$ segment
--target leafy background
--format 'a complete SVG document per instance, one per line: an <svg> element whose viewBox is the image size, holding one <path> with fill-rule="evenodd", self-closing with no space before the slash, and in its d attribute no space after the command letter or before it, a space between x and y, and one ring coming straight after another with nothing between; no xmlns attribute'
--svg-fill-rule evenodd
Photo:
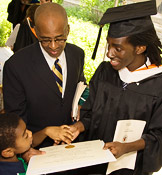
<svg viewBox="0 0 162 175"><path fill-rule="evenodd" d="M69 18L70 29L70 33L68 38L68 42L74 43L84 49L85 53L85 65L84 70L87 81L88 83L89 81L96 69L100 63L104 58L104 56L106 41L107 30L108 26L104 26L101 38L101 42L100 43L95 61L94 62L91 58L95 44L98 33L99 26L97 24L100 19L102 14L109 7L113 7L114 5L114 1L116 0L81 0L81 6L79 7L70 7L66 8L67 13ZM7 21L7 9L8 5L11 0L0 0L1 1L0 6L0 47L5 46L5 43L11 32L11 23ZM162 173L162 168L159 172L155 173L152 174L156 175L161 175ZM64 0L52 0L61 4L62 4Z"/></svg>

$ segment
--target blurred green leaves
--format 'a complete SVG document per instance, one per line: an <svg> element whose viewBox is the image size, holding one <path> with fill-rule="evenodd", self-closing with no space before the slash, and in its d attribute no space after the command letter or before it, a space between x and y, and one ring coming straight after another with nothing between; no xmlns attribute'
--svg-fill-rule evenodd
<svg viewBox="0 0 162 175"><path fill-rule="evenodd" d="M0 47L5 46L5 42L6 42L10 34L11 30L11 23L7 21L7 14L8 16L7 12L8 2L9 4L10 0L1 0L0 7Z"/></svg>

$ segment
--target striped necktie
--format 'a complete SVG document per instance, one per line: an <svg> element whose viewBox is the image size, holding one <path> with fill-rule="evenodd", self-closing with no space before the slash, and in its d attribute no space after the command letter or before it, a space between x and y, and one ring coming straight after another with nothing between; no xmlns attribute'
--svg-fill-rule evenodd
<svg viewBox="0 0 162 175"><path fill-rule="evenodd" d="M62 75L62 70L61 65L57 62L59 62L59 60L57 57L56 60L52 68L56 82L60 92L62 95L62 78L63 80Z"/></svg>

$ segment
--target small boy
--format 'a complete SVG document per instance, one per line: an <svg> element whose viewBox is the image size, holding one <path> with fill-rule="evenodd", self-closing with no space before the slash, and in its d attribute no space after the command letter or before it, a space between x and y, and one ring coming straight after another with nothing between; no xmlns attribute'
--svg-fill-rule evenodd
<svg viewBox="0 0 162 175"><path fill-rule="evenodd" d="M23 159L17 157L17 154L20 154L25 152L29 150L31 146L32 142L32 132L26 129L26 125L22 119L17 115L13 113L3 113L5 114L0 114L0 175L25 175L26 170L27 166Z"/></svg>
<svg viewBox="0 0 162 175"><path fill-rule="evenodd" d="M70 139L71 138L72 140L72 133L67 129L70 128L66 125L63 125L59 127L53 126L46 127L46 128L38 132L34 133L33 138L32 136L32 132L27 129L25 123L17 114L13 113L2 113L4 114L0 114L0 175L26 175L27 165L22 158L18 158L17 155L23 153L28 152L32 145L33 147L38 146L47 136L51 136L55 141L55 143L58 143L66 137Z"/></svg>

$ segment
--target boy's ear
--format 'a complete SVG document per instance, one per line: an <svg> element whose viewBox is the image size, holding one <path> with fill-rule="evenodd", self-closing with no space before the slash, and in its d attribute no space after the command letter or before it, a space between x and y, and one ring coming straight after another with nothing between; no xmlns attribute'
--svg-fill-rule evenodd
<svg viewBox="0 0 162 175"><path fill-rule="evenodd" d="M1 153L1 156L5 158L10 158L14 156L15 155L14 148L8 148L4 149Z"/></svg>
<svg viewBox="0 0 162 175"><path fill-rule="evenodd" d="M146 50L146 46L137 46L136 49L136 54L141 54L145 52Z"/></svg>

